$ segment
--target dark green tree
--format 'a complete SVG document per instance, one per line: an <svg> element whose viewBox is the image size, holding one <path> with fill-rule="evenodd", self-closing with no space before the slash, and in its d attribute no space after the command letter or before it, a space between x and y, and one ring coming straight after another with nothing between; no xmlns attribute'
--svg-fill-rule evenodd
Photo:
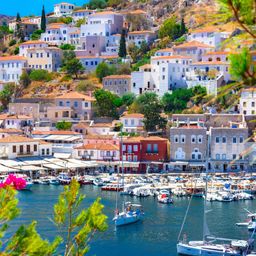
<svg viewBox="0 0 256 256"><path fill-rule="evenodd" d="M187 30L184 20L184 18L181 19L180 30L180 36L181 36L187 32Z"/></svg>
<svg viewBox="0 0 256 256"><path fill-rule="evenodd" d="M64 56L62 62L62 71L68 72L66 73L70 75L75 75L76 78L78 78L78 74L84 71L84 68L82 64L79 59L77 59L75 54L74 51L70 50L71 51L66 51L64 52Z"/></svg>
<svg viewBox="0 0 256 256"><path fill-rule="evenodd" d="M114 72L114 67L112 67L106 63L105 62L101 62L100 65L99 63L96 69L96 75L98 79L99 79L101 83L102 81L102 80L105 76L112 75Z"/></svg>
<svg viewBox="0 0 256 256"><path fill-rule="evenodd" d="M162 105L159 100L158 96L154 93L150 92L146 92L138 97L136 100L139 107L139 109L138 109L140 113L144 114L144 119L143 121L145 130L148 131L155 131L159 129L164 129L166 128L167 120L161 116L163 108Z"/></svg>
<svg viewBox="0 0 256 256"><path fill-rule="evenodd" d="M45 31L41 30L37 30L33 32L31 36L31 40L39 40L41 36L41 34Z"/></svg>
<svg viewBox="0 0 256 256"><path fill-rule="evenodd" d="M2 104L4 108L5 109L6 109L13 96L15 92L15 89L16 87L14 83L8 83L6 84L5 84L3 89L4 90L0 91L0 101Z"/></svg>
<svg viewBox="0 0 256 256"><path fill-rule="evenodd" d="M96 100L95 106L96 104L96 111L98 116L103 117L107 117L118 118L117 106L118 104L117 99L118 97L109 91L102 89L98 89L94 92L94 96Z"/></svg>
<svg viewBox="0 0 256 256"><path fill-rule="evenodd" d="M124 105L129 106L134 102L136 97L135 98L135 94L134 94L130 92L125 94L122 96L122 101Z"/></svg>
<svg viewBox="0 0 256 256"><path fill-rule="evenodd" d="M24 34L22 26L22 21L19 13L17 13L16 20L16 24L15 35L22 43L24 40Z"/></svg>
<svg viewBox="0 0 256 256"><path fill-rule="evenodd" d="M70 44L64 44L60 46L60 49L65 50L75 50L75 46L74 46Z"/></svg>
<svg viewBox="0 0 256 256"><path fill-rule="evenodd" d="M26 71L23 71L20 77L20 80L19 81L23 88L29 87L28 86L31 82L29 75Z"/></svg>
<svg viewBox="0 0 256 256"><path fill-rule="evenodd" d="M118 57L125 58L127 54L126 47L126 32L124 28L122 31L120 42L118 55L120 56Z"/></svg>
<svg viewBox="0 0 256 256"><path fill-rule="evenodd" d="M59 121L56 125L56 128L59 130L71 130L72 124L71 122L68 122L64 120L63 121Z"/></svg>
<svg viewBox="0 0 256 256"><path fill-rule="evenodd" d="M44 4L42 8L41 21L41 29L44 33L46 29L46 17L45 13Z"/></svg>
<svg viewBox="0 0 256 256"><path fill-rule="evenodd" d="M171 40L175 40L180 37L181 33L180 34L181 28L181 27L179 23L177 23L175 15L170 18L165 20L161 26L159 30L159 37L162 38L166 37L168 36Z"/></svg>

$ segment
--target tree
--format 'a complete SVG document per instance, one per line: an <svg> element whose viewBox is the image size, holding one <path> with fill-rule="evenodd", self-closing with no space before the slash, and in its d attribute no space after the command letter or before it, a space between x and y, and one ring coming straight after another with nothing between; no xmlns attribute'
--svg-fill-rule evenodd
<svg viewBox="0 0 256 256"><path fill-rule="evenodd" d="M134 94L130 92L125 94L122 96L122 101L124 105L129 106L134 102L136 97L135 98L135 94Z"/></svg>
<svg viewBox="0 0 256 256"><path fill-rule="evenodd" d="M158 129L164 129L166 128L167 120L161 116L162 112L162 106L157 95L154 93L150 92L146 92L138 97L136 100L138 104L140 113L144 114L144 119L143 121L145 130L148 131L155 131Z"/></svg>
<svg viewBox="0 0 256 256"><path fill-rule="evenodd" d="M67 122L65 120L57 122L56 127L58 130L71 130L72 124L71 122Z"/></svg>
<svg viewBox="0 0 256 256"><path fill-rule="evenodd" d="M135 62L139 59L140 54L140 50L138 46L135 45L135 43L130 43L128 46L128 52L131 57L134 63Z"/></svg>
<svg viewBox="0 0 256 256"><path fill-rule="evenodd" d="M44 4L42 8L41 21L41 31L45 32L46 30L46 19L44 6Z"/></svg>
<svg viewBox="0 0 256 256"><path fill-rule="evenodd" d="M118 54L120 58L125 58L127 54L126 47L126 38L125 40L126 34L126 32L123 28L120 41L119 50Z"/></svg>
<svg viewBox="0 0 256 256"><path fill-rule="evenodd" d="M87 7L91 9L103 9L107 7L107 4L105 0L92 0L87 4L84 6Z"/></svg>
<svg viewBox="0 0 256 256"><path fill-rule="evenodd" d="M16 25L15 34L18 39L20 39L21 42L25 41L24 40L24 34L22 26L22 21L19 13L17 13L16 20Z"/></svg>
<svg viewBox="0 0 256 256"><path fill-rule="evenodd" d="M102 80L105 76L112 75L114 72L114 68L109 66L107 63L103 62L102 62L100 63L99 63L96 69L96 75L98 79L99 79L101 83L102 81Z"/></svg>
<svg viewBox="0 0 256 256"><path fill-rule="evenodd" d="M28 86L31 82L29 75L26 71L23 71L20 77L19 83L21 84L23 88L29 87Z"/></svg>
<svg viewBox="0 0 256 256"><path fill-rule="evenodd" d="M184 20L184 18L181 19L180 30L180 36L181 36L187 32L187 30Z"/></svg>
<svg viewBox="0 0 256 256"><path fill-rule="evenodd" d="M240 54L231 54L229 57L231 63L230 68L230 73L233 78L239 81L243 81L246 85L250 85L251 86L256 84L256 67L253 61L252 56L249 51L248 49L244 48Z"/></svg>
<svg viewBox="0 0 256 256"><path fill-rule="evenodd" d="M96 104L96 111L98 116L103 117L107 117L118 118L118 114L117 109L118 102L117 100L118 96L116 95L115 95L109 91L102 89L98 89L94 91L94 96L96 100L95 106Z"/></svg>
<svg viewBox="0 0 256 256"><path fill-rule="evenodd" d="M45 31L41 30L36 30L32 33L31 38L31 40L39 40L41 36L41 34Z"/></svg>
<svg viewBox="0 0 256 256"><path fill-rule="evenodd" d="M14 83L9 83L5 84L2 91L0 91L0 101L2 104L4 108L5 109L6 109L8 105L11 100L13 95L14 95L16 86L15 85Z"/></svg>
<svg viewBox="0 0 256 256"><path fill-rule="evenodd" d="M70 44L64 44L60 46L60 49L65 50L75 50L75 46L74 46Z"/></svg>
<svg viewBox="0 0 256 256"><path fill-rule="evenodd" d="M79 192L79 184L74 178L71 182L70 186L65 186L63 191L60 195L57 203L54 207L54 222L59 229L61 236L56 236L52 243L51 243L41 238L36 229L37 222L33 221L27 226L23 225L19 227L13 236L3 239L11 221L20 215L20 211L18 208L18 200L16 196L17 192L15 191L26 187L26 182L21 178L17 178L13 175L9 175L6 181L0 184L0 235L1 255L9 255L13 256L20 255L37 256L55 255L61 243L65 240L65 256L72 255L85 255L89 250L89 243L93 236L97 232L104 232L107 228L106 217L102 212L104 207L100 202L100 198L98 198L86 209L81 209L81 205L85 198L85 196ZM62 237L66 235L66 240Z"/></svg>
<svg viewBox="0 0 256 256"><path fill-rule="evenodd" d="M82 27L80 26L86 23L86 21L84 17L83 19L81 19L77 20L75 26L79 28Z"/></svg>
<svg viewBox="0 0 256 256"><path fill-rule="evenodd" d="M256 35L254 27L256 22L255 5L255 0L219 0L219 1L224 8L224 10L227 16L230 17L234 16L239 25L253 38L256 39Z"/></svg>
<svg viewBox="0 0 256 256"><path fill-rule="evenodd" d="M78 74L84 71L84 68L82 64L79 59L77 59L75 54L74 51L70 50L69 51L65 51L64 54L62 62L62 70L66 72L70 75L75 75L76 78L78 78Z"/></svg>
<svg viewBox="0 0 256 256"><path fill-rule="evenodd" d="M32 70L30 74L29 75L30 80L35 81L45 81L47 82L52 80L52 74L48 72L48 70L39 69L37 70Z"/></svg>
<svg viewBox="0 0 256 256"><path fill-rule="evenodd" d="M85 255L89 250L88 244L94 234L98 231L102 232L107 229L107 225L106 221L107 217L102 213L104 206L100 202L99 198L87 209L80 210L81 204L86 196L79 193L79 184L74 178L71 182L70 186L63 187L65 191L60 194L58 202L54 207L54 220L60 230L67 229L66 240L66 244L64 256L73 255Z"/></svg>
<svg viewBox="0 0 256 256"><path fill-rule="evenodd" d="M176 22L176 18L177 17L173 16L170 18L165 20L161 26L159 30L159 37L162 38L167 37L167 36L172 40L174 40L180 37L181 35L181 25Z"/></svg>

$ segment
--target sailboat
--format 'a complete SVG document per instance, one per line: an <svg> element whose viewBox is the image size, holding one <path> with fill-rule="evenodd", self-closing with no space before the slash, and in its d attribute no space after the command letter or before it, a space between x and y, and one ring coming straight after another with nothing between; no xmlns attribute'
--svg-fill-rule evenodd
<svg viewBox="0 0 256 256"><path fill-rule="evenodd" d="M210 143L208 140L208 151L206 165L206 182L204 202L204 211L203 234L203 239L200 241L187 241L186 237L182 240L177 242L177 253L181 255L194 256L209 256L207 255L216 256L243 256L248 255L252 252L254 240L253 239L247 240L249 241L243 240L239 240L222 238L218 238L211 236L208 228L206 216L207 212L206 209L207 195L208 189L208 169L209 149ZM190 203L189 203L181 229L178 240L179 240L182 230L184 226L185 220L187 216Z"/></svg>
<svg viewBox="0 0 256 256"><path fill-rule="evenodd" d="M122 226L130 224L135 223L141 220L144 214L142 207L140 204L133 204L130 202L124 202L123 204L123 208L121 212L119 212L118 207L118 195L120 192L119 188L117 191L116 202L116 208L115 215L113 219L114 222L116 227ZM122 187L124 187L124 175L123 156L123 150L122 152L123 145L122 132L122 128L121 130L121 152L122 170ZM120 186L119 183L119 174L118 177L118 187Z"/></svg>

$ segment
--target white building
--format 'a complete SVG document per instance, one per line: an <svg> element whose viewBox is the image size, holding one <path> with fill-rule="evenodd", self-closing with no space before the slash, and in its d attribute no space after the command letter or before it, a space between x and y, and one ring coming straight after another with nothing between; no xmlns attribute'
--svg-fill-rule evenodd
<svg viewBox="0 0 256 256"><path fill-rule="evenodd" d="M58 17L65 16L71 16L75 7L75 5L73 4L62 2L63 3L55 4L54 7L54 16Z"/></svg>
<svg viewBox="0 0 256 256"><path fill-rule="evenodd" d="M0 57L0 80L4 82L13 82L17 83L18 82L23 70L23 69L27 67L27 59L24 57L15 55L15 56Z"/></svg>
<svg viewBox="0 0 256 256"><path fill-rule="evenodd" d="M143 130L143 123L144 115L139 113L134 113L130 114L126 113L124 115L120 117L120 120L123 126L123 131L126 132L134 132L136 133L142 130Z"/></svg>
<svg viewBox="0 0 256 256"><path fill-rule="evenodd" d="M231 33L229 32L223 32L219 31L216 27L211 27L213 28L205 28L196 30L190 33L190 34L187 38L188 41L197 41L202 43L207 44L216 48L220 47L221 43L229 37Z"/></svg>
<svg viewBox="0 0 256 256"><path fill-rule="evenodd" d="M250 88L248 89L243 89L241 93L239 106L239 110L241 114L248 115L255 115L256 113L256 89L254 88Z"/></svg>
<svg viewBox="0 0 256 256"><path fill-rule="evenodd" d="M29 127L33 125L34 121L33 117L32 116L22 115L5 114L1 114L0 117L1 124L4 128L9 129L21 129L25 127Z"/></svg>
<svg viewBox="0 0 256 256"><path fill-rule="evenodd" d="M57 45L59 46L63 44L71 43L71 34L77 31L78 31L78 29L67 24L61 23L50 23L52 24L48 24L45 33L44 33L41 34L41 40L51 44Z"/></svg>
<svg viewBox="0 0 256 256"><path fill-rule="evenodd" d="M35 49L36 47L36 49L48 47L48 43L44 42L45 41L36 40L34 41L28 41L21 44L20 43L19 50L19 55L25 57L27 57L27 51L30 49Z"/></svg>
<svg viewBox="0 0 256 256"><path fill-rule="evenodd" d="M139 48L143 41L147 43L148 44L152 43L156 38L156 36L155 32L151 31L132 31L128 33L127 39L127 43L128 45L132 43L133 43L137 46L138 46Z"/></svg>
<svg viewBox="0 0 256 256"><path fill-rule="evenodd" d="M88 16L96 12L95 11L95 10L84 9L81 9L73 11L72 16L74 22L78 22L76 21L83 19L87 20Z"/></svg>

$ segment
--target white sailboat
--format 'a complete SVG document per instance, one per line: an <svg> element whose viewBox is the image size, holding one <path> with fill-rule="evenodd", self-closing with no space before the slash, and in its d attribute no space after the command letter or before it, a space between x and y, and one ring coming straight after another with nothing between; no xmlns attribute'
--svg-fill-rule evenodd
<svg viewBox="0 0 256 256"><path fill-rule="evenodd" d="M242 256L249 255L252 251L254 239L251 239L248 241L222 238L218 238L210 236L210 234L207 223L206 214L206 207L208 187L208 161L207 159L206 172L206 185L204 203L204 211L203 234L203 239L200 241L187 241L185 236L183 240L177 243L177 253L181 255L194 256ZM181 229L178 240L179 240L185 221L188 211L190 204L189 204ZM209 153L209 141L208 143L208 155Z"/></svg>
<svg viewBox="0 0 256 256"><path fill-rule="evenodd" d="M120 192L119 188L117 191L116 202L116 208L115 215L113 219L114 222L116 227L122 226L138 222L138 221L142 220L142 218L144 214L143 210L141 208L142 206L138 204L133 204L130 202L124 202L123 204L123 208L121 212L119 212L118 207L118 196ZM123 154L122 150L123 146L122 133L122 129L121 132L121 150L122 168L122 187L124 187L124 177ZM119 174L118 177L118 186L120 186L119 181Z"/></svg>

